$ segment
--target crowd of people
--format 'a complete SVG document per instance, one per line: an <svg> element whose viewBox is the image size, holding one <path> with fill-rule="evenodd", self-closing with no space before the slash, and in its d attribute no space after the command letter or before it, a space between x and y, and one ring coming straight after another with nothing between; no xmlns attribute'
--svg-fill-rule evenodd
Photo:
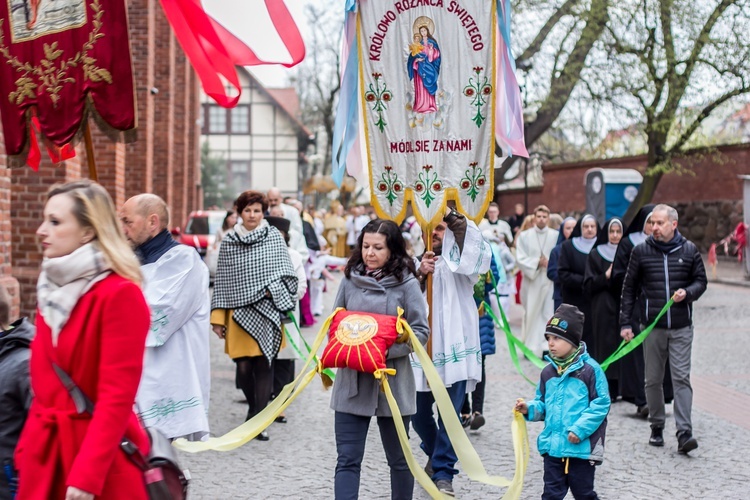
<svg viewBox="0 0 750 500"><path fill-rule="evenodd" d="M678 451L686 454L699 446L692 434L690 370L693 303L706 291L706 272L697 247L679 234L677 212L667 205L645 206L629 227L617 216L601 224L590 213L564 219L542 204L526 215L521 205L507 222L494 202L479 225L449 206L431 234L424 234L412 216L399 226L358 205L344 217L344 207L336 202L325 215L276 190L241 192L216 237L211 274L197 252L172 240L168 205L155 194L139 194L117 208L101 185L78 180L50 189L38 233L44 256L37 288L36 330L26 318L10 318L10 297L0 288L0 404L9 409L0 416L0 452L5 474L0 475L0 498L76 499L148 497L140 467L119 449L125 435L144 455L150 446L143 427L155 428L169 439L203 440L209 436L210 369L209 332L216 333L236 368L236 385L247 401L246 419L252 419L295 378L295 359L302 357L300 325L313 325L325 312L322 297L336 269L344 271L333 306L351 311L396 316L400 309L421 344L430 343L430 356L463 427L477 430L485 424L485 363L496 350L495 330L514 298L524 308L520 338L534 354L547 360L533 401L518 400L513 407L531 421L545 421L536 446L544 457L544 499L563 499L569 488L576 498L596 498L593 473L604 457L604 439L610 405L620 398L636 405L637 415L651 420L650 446L664 446L665 403L674 399ZM339 368L331 396L337 454L334 489L336 499L357 498L369 421L376 417L391 476L391 498L412 499L414 480L400 445L392 413L376 377L348 368ZM390 346L386 358L391 388L406 427L416 432L425 456L425 470L441 493L452 496L457 458L441 415L434 415L434 395L408 342ZM598 366L617 349L620 339L629 341L651 324L652 329L642 346L604 371ZM432 281L432 328L428 322L426 284ZM94 402L95 411L80 407L76 391ZM264 429L256 439L272 439Z"/></svg>

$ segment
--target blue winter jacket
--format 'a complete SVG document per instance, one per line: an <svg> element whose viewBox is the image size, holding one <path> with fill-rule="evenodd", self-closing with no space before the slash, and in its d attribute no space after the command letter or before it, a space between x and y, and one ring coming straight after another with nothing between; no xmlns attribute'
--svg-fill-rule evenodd
<svg viewBox="0 0 750 500"><path fill-rule="evenodd" d="M491 317L486 313L479 317L479 324L480 342L482 355L492 355L496 353L495 330L494 323ZM490 295L493 291L492 280L488 282L484 280L483 295L482 297L476 295L477 292L475 287L475 301L478 307L483 301L490 304ZM494 257L492 255L490 271L494 276L496 283L499 278L499 271Z"/></svg>
<svg viewBox="0 0 750 500"><path fill-rule="evenodd" d="M540 454L558 458L578 458L599 463L603 462L605 436L610 400L606 378L598 363L588 355L584 343L584 347L580 355L562 375L558 375L556 366L548 356L550 363L543 369L534 400L528 403L528 412L526 419L532 421L544 420L545 426L538 438L537 444ZM568 432L572 432L581 439L577 445L568 440Z"/></svg>

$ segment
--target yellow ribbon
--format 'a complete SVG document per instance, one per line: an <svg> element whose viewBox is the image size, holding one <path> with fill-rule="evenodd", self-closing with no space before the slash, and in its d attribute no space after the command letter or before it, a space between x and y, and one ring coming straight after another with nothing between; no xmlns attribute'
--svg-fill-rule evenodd
<svg viewBox="0 0 750 500"><path fill-rule="evenodd" d="M210 450L221 451L230 451L243 445L255 437L272 424L275 420L310 383L321 368L319 364L307 372L308 367L312 364L316 354L327 336L328 330L334 317L342 308L337 308L326 320L323 324L311 347L310 355L299 374L294 381L284 387L278 396L272 401L259 413L243 424L219 437L212 437L205 441L195 442L190 442L183 438L174 441L173 446L183 451L194 453Z"/></svg>
<svg viewBox="0 0 750 500"><path fill-rule="evenodd" d="M413 454L409 444L407 433L403 423L403 419L400 410L389 385L387 377L382 377L382 384L392 415L402 449L409 468L411 472L417 481L433 499L442 499L451 498L439 491L435 484L417 461Z"/></svg>
<svg viewBox="0 0 750 500"><path fill-rule="evenodd" d="M373 374L376 379L385 381L386 379L385 375L395 376L396 374L396 370L392 368L387 368L385 369L377 369Z"/></svg>
<svg viewBox="0 0 750 500"><path fill-rule="evenodd" d="M470 479L487 484L508 488L503 499L520 499L529 457L529 446L525 420L520 413L514 412L511 430L515 459L515 472L512 480L499 476L490 476L486 471L476 451L469 440L458 418L446 389L430 358L399 311L398 329L404 332L405 340L411 340L412 348L420 362L431 389L448 435L458 458ZM320 360L308 371L325 339L333 319L342 308L338 308L326 319L312 345L309 356L296 379L282 389L281 393L263 410L245 423L219 437L214 437L202 442L189 442L184 439L175 440L172 445L183 451L194 453L210 450L227 451L238 448L252 439L269 426L296 398L322 370ZM393 416L399 440L410 470L418 482L432 498L439 499L445 498L419 464L411 451L400 411L390 388L387 377L396 375L396 369L387 368L376 370L373 375L380 380Z"/></svg>
<svg viewBox="0 0 750 500"><path fill-rule="evenodd" d="M431 359L414 334L409 325L405 323L404 326L412 340L411 344L415 354L422 366L423 371L430 387L450 440L463 469L470 479L486 484L508 488L502 499L520 499L529 458L529 446L525 420L521 414L514 411L514 416L511 427L511 432L515 458L515 472L512 480L499 476L490 476L486 471L476 451L469 440L459 420L447 391ZM415 477L419 480L419 476L415 473Z"/></svg>

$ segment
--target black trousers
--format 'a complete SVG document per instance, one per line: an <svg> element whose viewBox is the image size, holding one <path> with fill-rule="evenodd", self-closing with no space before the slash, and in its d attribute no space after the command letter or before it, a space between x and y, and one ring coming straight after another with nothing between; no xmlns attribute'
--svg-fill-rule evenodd
<svg viewBox="0 0 750 500"><path fill-rule="evenodd" d="M235 359L236 366L237 370L236 375L237 382L246 397L248 404L248 408L247 419L250 419L265 408L270 400L273 386L273 373L272 366L264 356L256 356L252 357L244 357Z"/></svg>
<svg viewBox="0 0 750 500"><path fill-rule="evenodd" d="M336 411L335 416L335 434L338 457L335 472L334 491L336 500L357 500L359 493L361 466L364 454L367 435L371 417L350 414ZM413 494L414 478L409 469L399 441L394 421L392 417L376 417L386 457L390 470L391 500L410 500ZM403 422L408 434L410 416L402 416ZM385 491L378 495L381 499L386 497Z"/></svg>
<svg viewBox="0 0 750 500"><path fill-rule="evenodd" d="M598 500L598 496L594 490L595 467L590 461L576 458L569 458L563 459L544 455L544 488L542 500L563 500L569 489L576 500Z"/></svg>
<svg viewBox="0 0 750 500"><path fill-rule="evenodd" d="M485 383L486 379L485 372L485 363L486 357L483 353L482 358L482 374L481 381L476 384L475 389L471 394L471 403L469 400L469 394L466 395L464 401L461 414L468 415L474 412L483 413L483 406L485 394Z"/></svg>
<svg viewBox="0 0 750 500"><path fill-rule="evenodd" d="M273 370L273 382L272 399L275 399L284 387L288 384L294 381L295 369L295 359L274 359L272 364Z"/></svg>

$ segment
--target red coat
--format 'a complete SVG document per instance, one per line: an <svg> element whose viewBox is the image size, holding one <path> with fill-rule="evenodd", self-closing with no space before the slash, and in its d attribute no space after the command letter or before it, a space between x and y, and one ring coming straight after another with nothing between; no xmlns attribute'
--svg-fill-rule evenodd
<svg viewBox="0 0 750 500"><path fill-rule="evenodd" d="M30 372L34 398L16 452L16 459L20 482L19 499L55 500L64 498L67 486L73 486L104 499L147 499L142 473L127 457L118 444L126 433L144 453L148 451L148 440L132 410L141 375L146 336L150 325L150 312L141 290L137 285L113 273L95 285L81 297L59 335L57 347L52 346L50 328L37 311L37 334L31 346ZM94 416L77 414L72 399L52 367L52 358L95 403Z"/></svg>

